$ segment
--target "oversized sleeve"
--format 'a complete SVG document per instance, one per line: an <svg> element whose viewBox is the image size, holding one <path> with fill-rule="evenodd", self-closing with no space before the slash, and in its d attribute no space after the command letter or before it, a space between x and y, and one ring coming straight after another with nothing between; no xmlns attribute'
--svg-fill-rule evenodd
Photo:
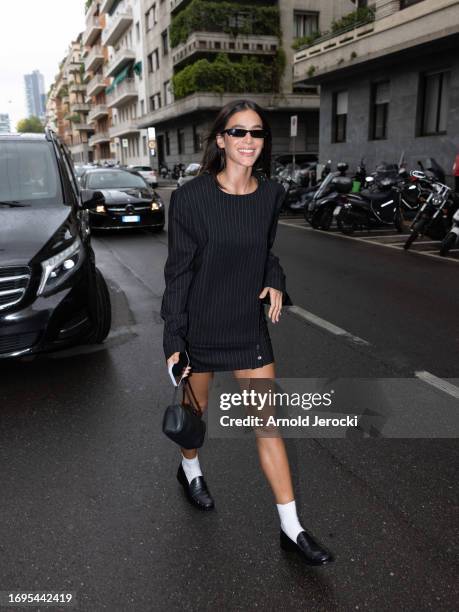
<svg viewBox="0 0 459 612"><path fill-rule="evenodd" d="M286 195L284 189L280 184L276 200L273 217L268 236L268 254L265 267L264 282L263 286L273 288L283 292L283 305L294 305L286 290L286 276L280 264L278 257L272 253L272 249L275 239L277 230L278 220L283 201ZM263 303L270 304L269 294L263 299Z"/></svg>
<svg viewBox="0 0 459 612"><path fill-rule="evenodd" d="M193 230L192 215L188 202L184 200L182 195L174 191L171 196L168 218L168 255L164 269L165 287L161 307L161 316L164 321L163 346L164 352L167 360L175 352L185 350L185 340L188 324L188 315L186 311L186 307L189 289L193 276L193 262L198 247L195 234Z"/></svg>

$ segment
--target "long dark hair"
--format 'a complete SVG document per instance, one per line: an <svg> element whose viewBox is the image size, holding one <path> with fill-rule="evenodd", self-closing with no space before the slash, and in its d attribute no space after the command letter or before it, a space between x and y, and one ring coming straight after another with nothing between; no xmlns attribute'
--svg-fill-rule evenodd
<svg viewBox="0 0 459 612"><path fill-rule="evenodd" d="M251 100L247 99L237 99L229 102L220 110L208 135L205 139L206 145L201 164L201 168L198 174L209 173L217 180L217 174L225 168L226 162L226 154L225 149L218 147L216 140L216 136L224 130L230 117L236 113L247 109L255 111L260 117L262 121L262 126L266 131L263 148L252 169L252 175L256 172L260 172L264 174L269 178L271 174L271 161L272 139L271 130L265 112L258 104Z"/></svg>

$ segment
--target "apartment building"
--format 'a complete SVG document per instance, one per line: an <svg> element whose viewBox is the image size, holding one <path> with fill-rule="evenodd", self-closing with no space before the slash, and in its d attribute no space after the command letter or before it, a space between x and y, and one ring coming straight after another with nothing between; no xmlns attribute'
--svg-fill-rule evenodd
<svg viewBox="0 0 459 612"><path fill-rule="evenodd" d="M459 0L375 0L367 7L372 9L361 22L342 30L325 36L297 51L294 58L293 79L296 86L320 86L320 160L346 161L352 165L357 165L363 155L369 168L382 161L397 162L403 152L409 167L417 167L417 161L432 156L451 174L453 161L459 150L459 13Z"/></svg>
<svg viewBox="0 0 459 612"><path fill-rule="evenodd" d="M104 66L108 60L108 50L102 42L102 34L106 24L106 15L100 11L100 1L94 1L87 4L85 17L86 23L86 28L82 36L84 71L86 86L86 102L91 106L88 115L88 123L93 127L93 132L88 141L88 145L93 157L93 162L102 163L111 160L114 154L111 150L109 129L111 124L112 116L111 110L107 104L106 89L110 82L110 78L104 74Z"/></svg>
<svg viewBox="0 0 459 612"><path fill-rule="evenodd" d="M125 165L134 164L147 165L149 161L149 154L147 146L147 131L139 127L139 118L144 114L146 95L143 59L142 16L140 0L102 0L99 6L99 13L104 20L101 38L102 47L107 49L107 62L102 65L102 75L111 81L105 90L107 108L112 111L111 124L108 128L113 155L117 161Z"/></svg>
<svg viewBox="0 0 459 612"><path fill-rule="evenodd" d="M156 163L170 165L201 160L206 135L219 109L231 99L246 97L253 99L267 110L273 130L273 154L291 152L290 115L298 115L298 136L295 144L296 152L317 154L319 135L319 99L317 86L294 83L292 70L295 41L315 33L319 28L326 29L330 24L355 8L352 0L299 0L231 2L220 8L219 2L202 0L141 0L141 26L144 43L143 61L146 90L145 107L138 124L142 128L155 127L157 146Z"/></svg>
<svg viewBox="0 0 459 612"><path fill-rule="evenodd" d="M11 132L10 118L8 113L0 113L0 133L7 133Z"/></svg>

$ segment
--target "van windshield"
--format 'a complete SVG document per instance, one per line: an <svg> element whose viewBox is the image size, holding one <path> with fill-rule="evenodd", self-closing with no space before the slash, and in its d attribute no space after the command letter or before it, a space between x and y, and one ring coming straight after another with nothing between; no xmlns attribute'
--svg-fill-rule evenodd
<svg viewBox="0 0 459 612"><path fill-rule="evenodd" d="M55 158L50 148L50 144L46 141L30 142L32 141L14 140L8 141L0 140L0 202L14 202L18 204L33 206L54 205L63 203L59 174Z"/></svg>

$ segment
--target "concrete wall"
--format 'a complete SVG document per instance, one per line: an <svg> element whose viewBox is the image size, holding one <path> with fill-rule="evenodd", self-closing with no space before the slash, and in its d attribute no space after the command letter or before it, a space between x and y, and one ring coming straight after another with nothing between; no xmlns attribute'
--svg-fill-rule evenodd
<svg viewBox="0 0 459 612"><path fill-rule="evenodd" d="M321 89L320 130L320 162L330 159L335 163L342 160L349 163L351 169L355 168L361 157L365 157L368 170L381 161L397 162L403 149L410 168L414 168L418 159L427 156L436 158L447 174L451 174L455 156L459 151L459 60L450 53L438 53L419 57L417 62L398 62L394 65L343 80L337 80L331 84L324 84ZM435 136L416 136L416 123L418 110L418 96L421 72L441 68L450 68L451 74L447 134ZM388 123L388 140L369 141L370 90L372 82L389 78L391 85L391 90ZM332 93L341 89L347 89L349 93L347 124L347 141L343 143L332 143Z"/></svg>

